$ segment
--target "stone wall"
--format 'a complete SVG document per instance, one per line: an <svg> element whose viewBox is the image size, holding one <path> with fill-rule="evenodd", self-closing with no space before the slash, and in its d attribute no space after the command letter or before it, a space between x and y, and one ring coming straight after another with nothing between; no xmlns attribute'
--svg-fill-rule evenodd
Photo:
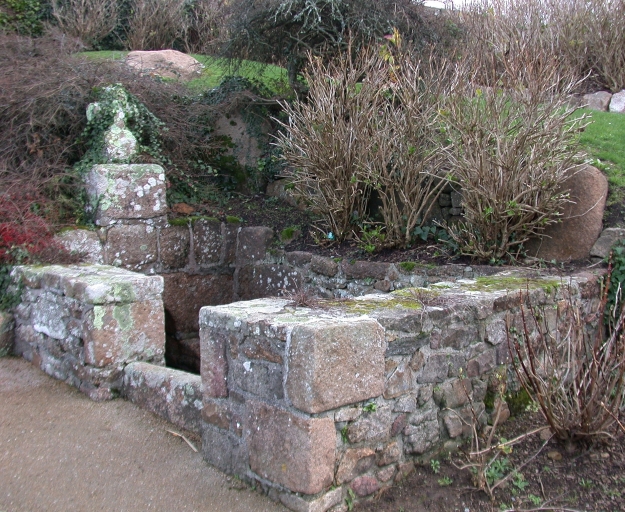
<svg viewBox="0 0 625 512"><path fill-rule="evenodd" d="M201 417L202 403L201 380L199 376L177 370L143 362L134 362L127 365L124 370L122 390L122 396L140 407L160 416L180 428L199 434Z"/></svg>
<svg viewBox="0 0 625 512"><path fill-rule="evenodd" d="M485 266L431 266L410 262L400 264L332 259L304 252L285 252L273 230L267 227L250 227L209 218L196 217L168 220L165 199L165 171L159 165L131 165L108 164L94 166L86 181L95 223L99 228L97 232L74 231L65 233L59 238L69 249L82 251L90 256L92 262L117 266L149 275L158 274L164 277L164 301L166 313L167 343L166 359L170 366L199 373L198 313L202 306L227 304L234 301L281 295L298 290L306 289L323 298L348 298L376 292L386 293L412 286L424 286L441 281L483 276L494 272L493 268ZM461 214L461 195L449 187L440 197L432 215L441 220Z"/></svg>
<svg viewBox="0 0 625 512"><path fill-rule="evenodd" d="M140 360L163 365L165 348L164 315L162 298L163 280L160 276L147 276L108 266L74 266L16 267L11 276L23 286L21 303L14 309L14 352L32 362L48 374L78 388L94 400L109 399L117 395L121 387L124 367L131 362Z"/></svg>
<svg viewBox="0 0 625 512"><path fill-rule="evenodd" d="M108 164L94 166L85 180L97 231L76 230L62 233L58 238L68 249L84 253L90 262L116 266L148 275L158 274L164 277L163 297L166 313L168 365L199 373L198 315L201 306L227 304L233 301L280 295L306 287L321 297L352 297L376 291L387 292L410 286L422 286L442 280L471 277L493 271L486 267L447 266L435 267L412 264L406 266L383 263L337 261L303 252L285 252L280 246L274 231L266 227L251 227L209 218L193 218L168 220L165 199L165 171L158 165L132 165ZM441 211L459 202L460 198L450 193L441 197Z"/></svg>
<svg viewBox="0 0 625 512"><path fill-rule="evenodd" d="M472 415L471 404L483 423L488 417L484 402L492 369L508 362L509 351L506 339L506 323L521 328L519 289L528 294L524 301L541 308L553 329L563 299L570 295L588 313L598 305L597 277L581 273L565 283L553 278L528 278L515 273L440 284L424 289L415 288L345 300L328 299L314 308L298 307L287 299L269 298L200 309L203 396L202 431L204 457L210 464L258 484L292 510L324 511L342 504L349 491L361 499L407 475L416 461L426 460L440 449L453 450L467 430Z"/></svg>

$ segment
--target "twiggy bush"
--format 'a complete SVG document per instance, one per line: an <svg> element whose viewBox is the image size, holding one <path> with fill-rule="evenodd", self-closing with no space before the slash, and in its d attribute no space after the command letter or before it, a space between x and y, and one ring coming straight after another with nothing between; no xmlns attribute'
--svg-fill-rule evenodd
<svg viewBox="0 0 625 512"><path fill-rule="evenodd" d="M521 307L521 325L517 328L508 324L508 342L512 353L516 354L514 361L516 373L522 385L539 406L555 437L571 449L579 442L601 441L611 437L618 426L618 414L622 406L625 387L625 341L624 334L625 309L622 302L617 305L617 319L606 334L601 328L606 307L610 275L603 289L603 296L597 310L589 314L569 295L567 299L560 302L556 311L545 311L529 304ZM590 322L599 322L595 329L589 329ZM522 302L526 295L521 293Z"/></svg>
<svg viewBox="0 0 625 512"><path fill-rule="evenodd" d="M227 31L225 27L228 17L225 0L197 0L188 6L186 14L181 38L186 52L190 53L213 54L219 45L220 41L226 37Z"/></svg>
<svg viewBox="0 0 625 512"><path fill-rule="evenodd" d="M485 428L484 410L477 407L468 391L463 387L469 402L470 415L468 419L456 413L461 422L471 430L471 442L470 449L465 455L465 460L458 464L453 464L459 469L471 471L475 487L485 492L494 501L494 491L505 484L513 478L523 478L520 472L525 466L539 454L546 445L548 440L544 442L537 452L516 467L512 467L508 455L512 452L513 446L522 442L529 437L546 429L548 427L540 427L522 434L510 440L497 436L496 432L504 415L505 398L507 384L505 371L494 371L492 377L494 388L494 409L492 415L492 426Z"/></svg>
<svg viewBox="0 0 625 512"><path fill-rule="evenodd" d="M384 102L380 105L376 116L370 119L374 126L369 150L363 163L373 187L376 191L381 203L380 211L385 229L385 246L408 246L415 237L414 229L423 224L447 181L446 173L437 173L443 164L441 146L444 142L438 135L437 111L438 101L446 83L444 79L446 69L432 60L417 61L407 58L397 58L398 64L393 71L394 85L385 93Z"/></svg>
<svg viewBox="0 0 625 512"><path fill-rule="evenodd" d="M493 88L470 87L474 76L466 64L458 66L440 112L441 124L450 143L446 148L447 165L462 189L464 213L464 221L447 228L460 253L484 259L515 258L530 237L540 235L546 226L557 221L568 195L560 189L563 181L577 171L581 155L578 150L577 136L584 122L584 118L572 119L570 114L575 110L567 105L567 95L578 84L572 79L565 80L559 72L557 63L537 62L525 58L518 60L508 59L498 81L499 85Z"/></svg>
<svg viewBox="0 0 625 512"><path fill-rule="evenodd" d="M114 30L118 22L118 0L52 0L51 5L53 15L59 28L66 34L79 39L88 46L95 47L103 39Z"/></svg>
<svg viewBox="0 0 625 512"><path fill-rule="evenodd" d="M283 105L289 117L288 124L282 123L284 131L279 135L277 143L290 167L289 176L297 192L309 201L313 210L317 211L325 221L324 231L332 232L337 241L343 241L352 231L352 222L364 219L372 188L371 180L363 163L370 151L374 127L371 120L377 116L379 107L384 101L382 95L385 88L387 76L383 64L377 54L371 50L362 52L352 60L348 51L346 59L333 61L327 64L319 58L310 57L308 66L302 75L310 87L307 102L301 101Z"/></svg>
<svg viewBox="0 0 625 512"><path fill-rule="evenodd" d="M583 0L551 0L552 23L555 34L553 45L570 68L576 70L579 77L589 74L596 87L606 88L616 92L625 88L625 0L607 0L591 2Z"/></svg>
<svg viewBox="0 0 625 512"><path fill-rule="evenodd" d="M625 0L606 0L598 1L576 0L527 0L520 2L513 0L473 0L455 14L464 35L459 50L465 60L471 60L473 68L480 70L480 83L486 84L488 79L493 77L492 70L501 67L502 60L509 56L517 57L523 55L539 60L556 56L561 70L565 73L574 75L578 80L590 75L591 80L580 84L579 91L592 85L596 88L607 88L615 92L625 87Z"/></svg>
<svg viewBox="0 0 625 512"><path fill-rule="evenodd" d="M359 225L366 222L370 214L368 207L370 195L375 191L381 203L382 231L375 248L409 245L415 236L414 229L424 223L447 178L438 174L442 156L437 118L438 99L443 89L445 65L441 70L432 60L419 61L383 46L384 51L366 50L353 59L333 61L327 64L312 56L304 77L311 88L307 100L283 105L289 117L289 124L283 123L284 132L279 136L278 143L290 168L289 176L297 190L325 220L325 230L333 232L337 241L343 241ZM397 32L394 40L400 41Z"/></svg>
<svg viewBox="0 0 625 512"><path fill-rule="evenodd" d="M126 30L126 45L131 50L157 50L171 48L175 40L184 32L185 18L184 12L186 0L133 0L131 11Z"/></svg>

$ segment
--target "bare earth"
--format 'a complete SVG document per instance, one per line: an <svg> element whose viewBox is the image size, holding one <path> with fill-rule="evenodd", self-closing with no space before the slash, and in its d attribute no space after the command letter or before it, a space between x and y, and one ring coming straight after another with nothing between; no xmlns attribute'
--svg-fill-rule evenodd
<svg viewBox="0 0 625 512"><path fill-rule="evenodd" d="M76 390L49 377L26 361L14 358L0 358L0 512L36 511L214 511L259 512L282 511L286 509L207 465L199 453L194 453L182 439L167 432L175 427L123 400L95 404Z"/></svg>

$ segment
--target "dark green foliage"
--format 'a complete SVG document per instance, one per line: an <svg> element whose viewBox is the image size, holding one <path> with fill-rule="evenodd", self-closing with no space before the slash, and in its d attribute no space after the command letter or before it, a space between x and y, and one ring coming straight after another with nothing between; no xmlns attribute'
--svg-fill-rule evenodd
<svg viewBox="0 0 625 512"><path fill-rule="evenodd" d="M607 305L605 311L606 315L606 323L613 326L620 313L620 309L623 303L623 287L625 283L625 241L619 240L612 249L610 261L612 267L609 281L609 285L607 297Z"/></svg>
<svg viewBox="0 0 625 512"><path fill-rule="evenodd" d="M266 63L279 63L287 67L289 82L293 88L301 88L302 84L297 79L298 74L305 64L308 52L326 57L335 55L348 48L348 40L352 40L352 50L357 51L362 44L380 39L386 34L390 34L394 28L398 29L407 45L419 48L441 40L440 25L422 6L420 2L405 0L242 0L233 4L229 22L230 39L225 43L224 54L229 57L256 60Z"/></svg>
<svg viewBox="0 0 625 512"><path fill-rule="evenodd" d="M21 286L12 286L12 281L10 274L13 267L12 265L6 265L2 264L0 267L0 311L4 311L9 310L18 305L21 299Z"/></svg>
<svg viewBox="0 0 625 512"><path fill-rule="evenodd" d="M0 4L0 29L9 32L14 32L24 35L40 35L43 30L43 25L44 7L39 0L3 0Z"/></svg>

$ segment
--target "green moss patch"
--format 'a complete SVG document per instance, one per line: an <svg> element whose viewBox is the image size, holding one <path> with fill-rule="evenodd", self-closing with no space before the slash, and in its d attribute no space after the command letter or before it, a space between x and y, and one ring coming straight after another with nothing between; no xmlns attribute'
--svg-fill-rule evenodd
<svg viewBox="0 0 625 512"><path fill-rule="evenodd" d="M561 283L555 279L546 279L508 276L488 276L486 277L479 277L472 283L462 283L460 289L471 291L483 291L487 292L505 290L512 290L535 289L542 288L545 292L549 293L556 289Z"/></svg>
<svg viewBox="0 0 625 512"><path fill-rule="evenodd" d="M192 225L196 222L201 220L211 222L219 222L219 219L214 217L200 216L191 216L187 217L181 217L170 219L168 221L171 226L185 226Z"/></svg>
<svg viewBox="0 0 625 512"><path fill-rule="evenodd" d="M348 313L357 314L368 314L374 311L385 309L401 308L418 310L423 308L423 304L418 300L409 296L397 296L393 294L389 294L388 298L381 299L359 300L354 299L340 300L334 300L320 301L320 306L326 308L341 309Z"/></svg>
<svg viewBox="0 0 625 512"><path fill-rule="evenodd" d="M416 263L411 261L407 261L403 262L399 262L398 267L402 270L406 272L412 272L416 266Z"/></svg>

